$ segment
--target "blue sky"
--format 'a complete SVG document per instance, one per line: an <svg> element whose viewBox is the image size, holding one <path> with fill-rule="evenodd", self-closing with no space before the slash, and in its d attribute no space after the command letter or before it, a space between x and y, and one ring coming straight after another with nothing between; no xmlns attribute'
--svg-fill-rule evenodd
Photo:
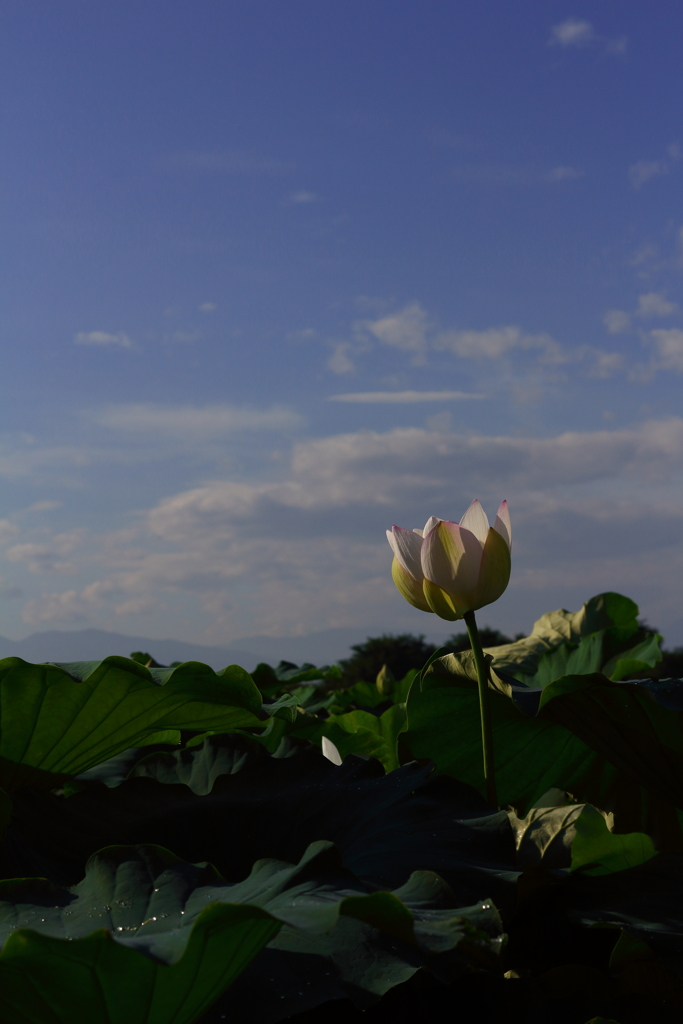
<svg viewBox="0 0 683 1024"><path fill-rule="evenodd" d="M0 633L17 638L39 629L96 627L218 644L254 634L296 635L336 626L444 634L450 627L409 607L393 589L385 526L421 526L430 514L458 520L475 495L493 512L503 496L510 502L515 533L512 582L505 596L479 618L508 630L527 629L542 612L611 588L630 594L671 642L683 643L683 316L683 139L679 9L673 4L614 3L297 0L100 2L31 0L0 5L3 271L0 472Z"/></svg>

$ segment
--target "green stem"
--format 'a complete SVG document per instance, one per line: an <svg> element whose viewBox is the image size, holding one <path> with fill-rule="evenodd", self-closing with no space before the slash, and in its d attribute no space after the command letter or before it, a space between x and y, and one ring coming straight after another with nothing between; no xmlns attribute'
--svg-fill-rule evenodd
<svg viewBox="0 0 683 1024"><path fill-rule="evenodd" d="M482 739L483 759L486 799L493 807L498 808L498 803L495 779L493 748L493 738L488 688L489 670L484 654L475 617L474 611L468 611L463 617L466 625L477 672Z"/></svg>

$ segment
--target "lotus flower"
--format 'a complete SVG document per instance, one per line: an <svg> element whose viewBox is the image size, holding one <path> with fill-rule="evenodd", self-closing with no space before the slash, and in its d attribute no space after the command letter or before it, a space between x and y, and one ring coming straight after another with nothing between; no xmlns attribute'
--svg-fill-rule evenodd
<svg viewBox="0 0 683 1024"><path fill-rule="evenodd" d="M394 552L392 575L399 592L414 606L428 612L434 612L442 618L453 621L498 599L506 589L510 575L511 526L506 500L501 504L492 529L480 502L474 499L459 524L430 517L423 530L410 530L394 526L386 535Z"/></svg>

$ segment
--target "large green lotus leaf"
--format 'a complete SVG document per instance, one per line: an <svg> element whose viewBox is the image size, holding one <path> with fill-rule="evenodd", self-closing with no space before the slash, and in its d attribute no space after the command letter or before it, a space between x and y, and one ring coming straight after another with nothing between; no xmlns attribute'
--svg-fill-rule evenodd
<svg viewBox="0 0 683 1024"><path fill-rule="evenodd" d="M234 774L256 759L267 756L266 748L246 735L238 744L233 736L218 735L204 736L193 739L191 746L172 752L145 752L141 750L136 760L130 764L127 778L150 778L166 784L184 783L197 795L204 796L210 794L218 776ZM272 725L280 724L273 720ZM122 777L117 784L123 781ZM196 742L201 738L201 743Z"/></svg>
<svg viewBox="0 0 683 1024"><path fill-rule="evenodd" d="M261 725L268 712L262 711L261 696L250 676L238 666L231 666L217 674L206 665L190 662L173 669L149 669L125 658L111 657L97 663L78 663L66 665L30 665L18 658L0 660L0 756L12 762L54 773L78 774L129 747L154 742L178 742L180 729L229 729ZM292 717L291 700L284 697L270 711Z"/></svg>
<svg viewBox="0 0 683 1024"><path fill-rule="evenodd" d="M578 643L564 643L539 658L536 671L532 676L517 671L517 678L529 687L542 688L565 675L587 674L599 672L615 680L644 671L654 666L662 657L659 645L662 638L657 634L649 634L642 640L640 631L629 638L623 639L616 628L608 628L581 638ZM494 655L493 668L498 666Z"/></svg>
<svg viewBox="0 0 683 1024"><path fill-rule="evenodd" d="M237 773L218 775L209 794L200 797L178 781L188 766L184 757L170 762L165 754L154 755L167 784L154 777L134 777L113 788L94 782L67 799L39 790L21 790L14 795L14 817L0 846L0 876L42 875L59 884L72 884L82 878L86 859L97 850L116 843L131 845L149 842L172 849L187 862L210 860L230 881L244 878L254 862L266 856L297 863L310 843L322 838L336 843L347 868L376 888L396 889L416 870L436 871L453 889L458 906L471 905L489 895L502 910L514 908L518 873L512 831L505 811L492 812L473 789L412 762L386 776L379 762L350 757L338 768L312 748L291 757L250 756ZM225 760L235 765L245 747L251 755L254 744L243 737L232 735L221 738L227 749ZM208 760L195 776L210 777L216 747L195 748L193 756ZM145 771L154 774L151 757L145 761Z"/></svg>
<svg viewBox="0 0 683 1024"><path fill-rule="evenodd" d="M514 811L508 812L516 837L518 864L523 868L543 867L550 870L571 871L581 870L590 875L608 874L629 869L647 861L657 854L651 838L643 833L614 834L609 828L614 815L605 815L591 805L566 803L556 806L540 806L532 808L524 818L518 817Z"/></svg>
<svg viewBox="0 0 683 1024"><path fill-rule="evenodd" d="M571 792L576 800L615 812L617 832L641 831L670 843L681 843L681 833L675 808L683 807L683 724L680 711L672 709L671 685L663 691L663 703L659 703L653 683L615 683L600 674L565 677L536 690L505 684L509 696L493 688L489 689L497 786L500 804L513 804L522 815L552 786ZM483 789L478 696L470 654L437 657L411 689L407 703L408 727L405 740L414 757L434 759L438 770Z"/></svg>
<svg viewBox="0 0 683 1024"><path fill-rule="evenodd" d="M413 913L420 948L410 947L404 942L370 929L359 921L343 917L332 934L317 937L285 926L251 963L233 987L221 997L207 1019L214 1022L221 1019L242 1020L270 1024L336 999L350 1000L358 1009L365 1010L396 985L406 981L421 967L450 983L468 967L494 969L501 942L501 924L495 909L488 900L460 910L454 906L452 893L439 877L428 872L416 872L404 886L393 892ZM325 1012L321 1006L320 1020Z"/></svg>
<svg viewBox="0 0 683 1024"><path fill-rule="evenodd" d="M359 682L343 690L333 691L331 695L334 699L334 705L337 713L366 708L373 708L387 701L387 697L379 693L376 684L367 682Z"/></svg>
<svg viewBox="0 0 683 1024"><path fill-rule="evenodd" d="M399 767L397 739L399 734L406 729L406 715L405 704L393 704L379 716L363 710L356 710L340 715L329 715L326 719L301 726L291 732L294 738L306 739L320 745L323 737L327 737L338 749L342 759L351 754L376 757L382 764L386 772L390 772Z"/></svg>
<svg viewBox="0 0 683 1024"><path fill-rule="evenodd" d="M229 905L219 905L220 896L211 898L218 879L212 868L185 864L163 850L151 848L126 849L114 846L91 859L84 882L70 890L60 889L41 879L17 879L0 883L0 985L2 989L2 1021L7 1024L72 1024L75 1020L87 1024L190 1024L216 999L283 924L257 902L252 907L236 893Z"/></svg>
<svg viewBox="0 0 683 1024"><path fill-rule="evenodd" d="M596 596L587 601L578 612L569 612L563 609L544 614L535 624L530 635L510 644L484 649L493 657L494 667L515 675L534 676L538 669L540 659L564 644L579 644L582 638L603 630L612 630L615 642L626 641L637 634L639 630L637 619L638 607L632 600L616 593L608 592ZM563 670L559 675L568 674Z"/></svg>
<svg viewBox="0 0 683 1024"><path fill-rule="evenodd" d="M192 1024L230 984L281 925L257 908L237 907L209 907L197 922L184 957L175 966L154 962L114 940L108 931L101 929L84 938L70 942L45 936L34 931L20 930L9 938L0 957L0 983L2 987L2 1022L10 1024L102 1024Z"/></svg>
<svg viewBox="0 0 683 1024"><path fill-rule="evenodd" d="M311 681L327 681L336 680L341 677L341 668L337 665L317 667L309 663L305 663L300 666L282 660L275 668L266 663L259 663L252 673L253 679L262 692L270 694L282 692L300 684Z"/></svg>
<svg viewBox="0 0 683 1024"><path fill-rule="evenodd" d="M102 1020L148 1024L193 1021L235 977L283 922L291 935L308 932L312 947L325 938L333 951L339 915L359 921L367 944L376 930L387 932L393 941L438 955L462 944L492 962L502 942L501 922L493 906L471 908L477 925L465 919L467 911L435 907L434 890L444 889L444 882L429 873L417 873L400 892L411 900L410 905L388 892L372 892L341 865L339 855L330 842L313 843L296 866L272 859L258 862L245 882L229 885L210 866L186 864L159 847L113 847L96 854L88 864L84 881L67 891L40 879L20 879L0 883L0 977L4 1006L10 1005L18 1020L31 1020L22 998L28 984L39 988L53 1010L59 1006L60 1020L98 1024ZM137 979L136 1000L130 1000L131 979ZM90 972L83 972L83 959L89 960Z"/></svg>

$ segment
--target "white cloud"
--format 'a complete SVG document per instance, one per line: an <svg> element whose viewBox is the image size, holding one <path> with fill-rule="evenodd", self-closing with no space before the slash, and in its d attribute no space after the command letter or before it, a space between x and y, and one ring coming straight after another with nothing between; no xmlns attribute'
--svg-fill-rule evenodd
<svg viewBox="0 0 683 1024"><path fill-rule="evenodd" d="M360 392L329 396L328 401L352 403L389 403L394 404L399 403L403 404L407 403L479 399L487 397L482 394L453 391L406 391Z"/></svg>
<svg viewBox="0 0 683 1024"><path fill-rule="evenodd" d="M588 367L587 371L589 376L600 378L604 379L611 376L623 367L624 363L624 358L622 353L616 352L609 352L589 346L585 346L580 351L581 358L587 361Z"/></svg>
<svg viewBox="0 0 683 1024"><path fill-rule="evenodd" d="M301 342L311 341L318 336L318 332L312 328L304 328L304 329L289 331L286 335L286 339L290 341Z"/></svg>
<svg viewBox="0 0 683 1024"><path fill-rule="evenodd" d="M631 328L631 315L625 311L616 309L611 309L606 311L603 317L603 321L609 333L614 334L627 333Z"/></svg>
<svg viewBox="0 0 683 1024"><path fill-rule="evenodd" d="M572 166L561 165L552 169L546 176L546 180L551 181L574 180L585 176L585 172Z"/></svg>
<svg viewBox="0 0 683 1024"><path fill-rule="evenodd" d="M84 531L78 529L56 535L47 543L26 542L14 545L6 549L5 556L9 562L24 562L31 573L57 572L71 574L79 571L76 563L72 561L64 561L64 556L73 553L78 546L83 543Z"/></svg>
<svg viewBox="0 0 683 1024"><path fill-rule="evenodd" d="M87 414L89 419L109 429L146 436L153 435L190 441L248 431L275 431L292 430L301 426L303 422L301 415L285 407L275 406L268 409L257 409L225 405L215 405L200 407L163 405L150 403L113 404Z"/></svg>
<svg viewBox="0 0 683 1024"><path fill-rule="evenodd" d="M336 374L340 375L355 372L355 365L349 354L352 350L353 346L348 343L340 343L335 346L334 350L327 363L329 369Z"/></svg>
<svg viewBox="0 0 683 1024"><path fill-rule="evenodd" d="M294 444L289 472L280 480L260 483L216 479L159 500L127 535L103 537L101 554L82 563L100 576L83 587L32 598L23 611L28 623L109 622L155 612L172 600L174 607L202 608L207 627L204 639L216 642L259 631L277 635L345 625L362 625L366 628L446 629L442 623L422 618L396 595L389 573L390 554L382 532L393 520L405 526L419 525L430 513L457 519L474 495L493 513L502 496L511 499L516 538L512 588L491 615L511 614L522 628L550 606L576 606L593 592L612 588L652 597L652 616L668 601L683 599L683 552L683 419L673 417L624 429L566 433L546 438L452 433L441 420L430 430L411 428L350 433ZM47 565L58 544L17 546L13 559ZM146 530L155 543L145 542Z"/></svg>
<svg viewBox="0 0 683 1024"><path fill-rule="evenodd" d="M662 292L650 292L639 296L638 305L634 313L616 309L607 310L603 316L603 322L610 334L617 334L628 333L632 328L632 317L647 318L659 316L664 317L680 312L679 306L675 303L668 300ZM635 372L642 378L643 368Z"/></svg>
<svg viewBox="0 0 683 1024"><path fill-rule="evenodd" d="M657 247L651 244L646 244L636 251L633 254L628 261L629 265L634 266L640 266L651 261L659 256L659 251Z"/></svg>
<svg viewBox="0 0 683 1024"><path fill-rule="evenodd" d="M202 336L201 331L194 329L196 330L180 330L176 331L171 335L166 335L164 340L184 344L193 344L201 340Z"/></svg>
<svg viewBox="0 0 683 1024"><path fill-rule="evenodd" d="M640 160L630 166L628 170L629 181L634 188L638 189L646 182L654 178L666 175L672 170L675 165L683 159L683 153L678 143L673 143L667 149L667 157L655 161Z"/></svg>
<svg viewBox="0 0 683 1024"><path fill-rule="evenodd" d="M569 165L559 165L545 172L533 165L510 165L467 163L459 163L452 167L451 172L457 182L487 185L493 187L519 187L532 186L544 182L557 182L577 179L585 176L585 171Z"/></svg>
<svg viewBox="0 0 683 1024"><path fill-rule="evenodd" d="M439 350L449 350L463 358L486 359L498 359L514 349L525 351L534 350L540 351L543 362L555 363L565 361L560 344L550 336L545 334L537 335L524 334L518 326L506 326L480 331L469 330L442 332L435 338L434 347Z"/></svg>
<svg viewBox="0 0 683 1024"><path fill-rule="evenodd" d="M607 40L605 46L607 52L611 54L620 55L626 55L628 48L628 39L624 34L622 36Z"/></svg>
<svg viewBox="0 0 683 1024"><path fill-rule="evenodd" d="M63 507L63 502L58 500L50 500L49 499L35 502L26 509L26 511L33 512L51 511L61 507Z"/></svg>
<svg viewBox="0 0 683 1024"><path fill-rule="evenodd" d="M564 21L552 27L549 45L567 48L573 47L581 48L593 45L599 45L610 55L625 55L628 48L628 40L626 36L617 37L610 39L597 34L593 26L589 21L573 18L569 18Z"/></svg>
<svg viewBox="0 0 683 1024"><path fill-rule="evenodd" d="M419 302L413 302L397 313L374 320L363 321L357 325L357 329L364 329L383 343L403 351L414 353L414 362L419 364L424 362L427 344L428 315Z"/></svg>
<svg viewBox="0 0 683 1024"><path fill-rule="evenodd" d="M667 174L670 169L669 164L663 160L657 161L649 161L641 160L629 166L628 173L629 179L634 188L638 189L647 181L653 178Z"/></svg>
<svg viewBox="0 0 683 1024"><path fill-rule="evenodd" d="M350 358L350 352L360 353L369 336L389 346L412 355L414 365L425 365L429 352L450 352L460 359L476 361L480 364L496 362L500 364L495 381L491 374L492 367L486 367L486 381L479 384L480 389L501 382L500 374L508 374L506 387L518 402L536 401L543 391L545 380L558 381L559 367L582 364L583 372L590 376L607 377L621 367L624 361L623 353L607 352L589 345L564 346L548 333L531 334L516 325L507 325L478 330L435 330L424 308L416 302L395 313L373 320L358 321L354 326L357 344L343 343L338 345L328 365L338 373L349 372L355 367ZM333 396L331 400L353 402L397 402L437 400L440 392L398 391L402 379L387 377L382 382L394 384L396 391L380 392L354 392L349 395ZM629 314L613 309L606 314L605 321L612 334L631 328ZM452 390L453 397L475 397L479 392L471 393ZM508 376L513 370L517 376L514 381Z"/></svg>
<svg viewBox="0 0 683 1024"><path fill-rule="evenodd" d="M551 45L559 45L564 47L575 46L584 46L594 42L597 38L593 27L590 22L573 18L568 18L563 22L553 26L551 30Z"/></svg>
<svg viewBox="0 0 683 1024"><path fill-rule="evenodd" d="M75 335L74 342L79 345L104 346L117 346L127 348L131 348L133 343L126 333L120 332L114 334L101 331L93 331L89 332L80 332Z"/></svg>
<svg viewBox="0 0 683 1024"><path fill-rule="evenodd" d="M0 576L0 599L11 600L19 599L23 597L23 591L16 585L8 583L4 578Z"/></svg>
<svg viewBox="0 0 683 1024"><path fill-rule="evenodd" d="M683 373L683 330L677 329L656 329L649 332L646 339L655 347L656 356L653 362L653 369L670 370Z"/></svg>
<svg viewBox="0 0 683 1024"><path fill-rule="evenodd" d="M203 302L198 308L200 312L209 313L214 311L218 308L216 304L212 302Z"/></svg>
<svg viewBox="0 0 683 1024"><path fill-rule="evenodd" d="M299 190L290 194L289 200L291 204L307 204L319 202L320 198L317 194L311 191L303 190Z"/></svg>
<svg viewBox="0 0 683 1024"><path fill-rule="evenodd" d="M18 535L18 527L9 520L5 519L0 519L0 545L8 545Z"/></svg>
<svg viewBox="0 0 683 1024"><path fill-rule="evenodd" d="M452 430L452 416L450 411L445 410L430 416L426 417L425 422L426 429L432 432L439 433L450 433Z"/></svg>
<svg viewBox="0 0 683 1024"><path fill-rule="evenodd" d="M637 315L641 317L660 316L666 317L680 310L677 304L666 299L663 293L650 292L639 296L639 302L637 311Z"/></svg>

